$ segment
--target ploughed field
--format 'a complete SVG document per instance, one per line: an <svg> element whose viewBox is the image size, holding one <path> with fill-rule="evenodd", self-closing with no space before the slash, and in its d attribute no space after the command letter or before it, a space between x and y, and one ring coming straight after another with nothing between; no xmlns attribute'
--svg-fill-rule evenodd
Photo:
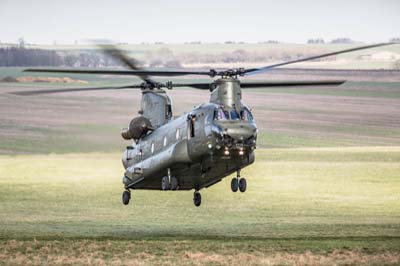
<svg viewBox="0 0 400 266"><path fill-rule="evenodd" d="M400 146L400 72L386 71L335 71L275 70L275 72L259 78L284 80L303 79L342 79L350 81L339 87L326 87L272 88L243 90L243 102L252 109L259 130L258 148L328 147L347 146ZM58 87L83 87L77 84L15 83L0 83L0 154L41 153L61 153L98 151L105 152L122 151L128 143L120 137L120 132L137 113L140 108L141 91L135 90L65 93L24 97L8 94L8 92ZM209 101L209 92L186 88L173 90L168 92L172 99L174 115L180 115L201 103ZM75 79L88 81L87 87L125 85L139 82L134 78L114 78L106 76L75 75ZM0 76L15 76L22 75L21 68L0 68ZM184 79L177 79L176 82L197 81L194 77ZM48 75L54 77L64 77L61 75ZM206 82L212 79L201 79Z"/></svg>
<svg viewBox="0 0 400 266"><path fill-rule="evenodd" d="M263 89L243 91L243 101L252 108L260 131L255 163L241 172L248 180L248 190L244 193L230 191L230 176L211 188L202 190L203 201L200 208L193 207L192 192L133 191L130 205L124 207L121 202L123 168L119 159L127 143L120 138L119 133L140 107L140 93L136 91L83 92L54 95L25 97L10 95L5 92L46 87L56 85L0 83L0 265L88 265L114 264L119 265L322 265L399 265L400 259L400 81L396 75L378 81L354 80L339 88ZM170 91L176 115L208 99L208 92L188 89ZM99 78L90 82L88 86L111 82ZM129 83L132 79L116 79L117 84ZM279 75L291 78L297 74L284 72Z"/></svg>

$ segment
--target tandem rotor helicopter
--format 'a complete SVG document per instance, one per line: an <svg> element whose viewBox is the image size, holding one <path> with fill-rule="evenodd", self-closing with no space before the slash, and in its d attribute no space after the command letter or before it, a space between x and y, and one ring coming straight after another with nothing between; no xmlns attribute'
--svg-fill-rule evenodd
<svg viewBox="0 0 400 266"><path fill-rule="evenodd" d="M246 192L247 180L240 175L241 170L255 161L254 151L256 147L257 135L258 130L250 108L241 101L242 89L274 87L301 86L338 86L346 81L292 81L240 82L239 77L260 74L281 66L322 58L355 51L389 45L395 43L382 43L343 50L257 68L246 69L242 68L224 70L194 71L187 70L175 71L142 70L124 52L111 45L101 45L105 53L121 61L129 70L106 70L98 69L90 70L68 69L26 69L25 72L70 73L89 74L132 75L140 77L144 81L140 84L116 87L40 90L15 92L19 95L30 95L65 92L105 90L140 89L142 94L140 116L132 119L128 127L120 133L125 140L132 140L132 144L123 152L122 161L125 171L122 179L125 189L122 195L122 201L126 206L131 198L131 190L139 189L158 190L194 190L194 206L201 206L201 197L200 190L214 185L229 175L236 172L236 177L231 180L231 191ZM177 117L173 116L171 100L165 91L175 87L189 87L210 91L210 102L201 104L192 110ZM216 79L209 83L193 83L175 84L171 82L161 83L150 78L150 76L172 77L185 75L207 76Z"/></svg>

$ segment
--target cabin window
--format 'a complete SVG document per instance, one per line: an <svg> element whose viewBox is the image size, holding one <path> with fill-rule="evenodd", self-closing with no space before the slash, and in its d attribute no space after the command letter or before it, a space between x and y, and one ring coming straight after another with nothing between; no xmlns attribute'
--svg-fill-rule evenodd
<svg viewBox="0 0 400 266"><path fill-rule="evenodd" d="M167 137L166 136L164 137L163 146L166 147L167 143Z"/></svg>
<svg viewBox="0 0 400 266"><path fill-rule="evenodd" d="M188 121L189 125L189 137L191 138L195 137L195 120L196 120L195 116L191 116L191 118L190 116Z"/></svg>
<svg viewBox="0 0 400 266"><path fill-rule="evenodd" d="M143 151L144 150L140 149L137 151L137 155L136 155L138 159L138 160L142 160L143 158Z"/></svg>
<svg viewBox="0 0 400 266"><path fill-rule="evenodd" d="M166 105L166 110L165 115L166 113L166 118L167 120L171 118L172 116L172 106L169 104Z"/></svg>

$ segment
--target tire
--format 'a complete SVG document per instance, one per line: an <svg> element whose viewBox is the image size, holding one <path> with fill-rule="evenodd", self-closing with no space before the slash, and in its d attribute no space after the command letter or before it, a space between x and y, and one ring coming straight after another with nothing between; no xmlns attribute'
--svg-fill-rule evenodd
<svg viewBox="0 0 400 266"><path fill-rule="evenodd" d="M178 179L175 177L171 177L170 182L171 180L170 188L171 186L171 190L177 190L178 188Z"/></svg>
<svg viewBox="0 0 400 266"><path fill-rule="evenodd" d="M198 207L201 205L201 194L199 192L195 192L194 195L193 202L194 200L194 204L197 208Z"/></svg>
<svg viewBox="0 0 400 266"><path fill-rule="evenodd" d="M170 188L170 184L171 186L168 176L164 176L161 181L161 189L164 190L169 190Z"/></svg>
<svg viewBox="0 0 400 266"><path fill-rule="evenodd" d="M240 192L245 192L247 188L247 182L245 178L240 178L239 183L239 188Z"/></svg>
<svg viewBox="0 0 400 266"><path fill-rule="evenodd" d="M124 191L122 195L122 201L124 205L128 205L130 200L131 196L129 191Z"/></svg>
<svg viewBox="0 0 400 266"><path fill-rule="evenodd" d="M239 185L238 178L233 178L231 181L231 188L232 192L237 192L239 187Z"/></svg>

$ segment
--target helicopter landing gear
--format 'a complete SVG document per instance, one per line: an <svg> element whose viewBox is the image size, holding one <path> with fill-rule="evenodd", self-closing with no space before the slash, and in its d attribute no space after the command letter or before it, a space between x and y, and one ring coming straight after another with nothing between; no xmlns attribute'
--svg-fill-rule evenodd
<svg viewBox="0 0 400 266"><path fill-rule="evenodd" d="M237 173L237 177L232 179L231 182L231 188L232 192L237 192L239 188L240 192L245 192L247 187L247 182L245 178L241 178L240 175L240 170L238 170Z"/></svg>
<svg viewBox="0 0 400 266"><path fill-rule="evenodd" d="M122 195L122 201L124 205L128 205L131 197L131 194L129 190L125 190Z"/></svg>
<svg viewBox="0 0 400 266"><path fill-rule="evenodd" d="M194 199L193 197L194 204L197 208L198 207L201 205L201 196L200 192L196 190L194 193Z"/></svg>
<svg viewBox="0 0 400 266"><path fill-rule="evenodd" d="M237 192L237 191L239 187L239 185L238 178L232 178L231 183L231 188L232 192Z"/></svg>
<svg viewBox="0 0 400 266"><path fill-rule="evenodd" d="M164 176L161 181L161 186L162 190L169 190L171 186L170 178L168 176Z"/></svg>
<svg viewBox="0 0 400 266"><path fill-rule="evenodd" d="M178 179L175 177L171 177L170 180L170 189L173 190L177 190L178 188Z"/></svg>
<svg viewBox="0 0 400 266"><path fill-rule="evenodd" d="M161 181L161 189L164 190L177 190L179 188L178 179L176 177L172 177L164 176Z"/></svg>
<svg viewBox="0 0 400 266"><path fill-rule="evenodd" d="M239 181L239 189L241 193L242 191L242 193L246 191L247 186L247 182L245 178L240 178Z"/></svg>
<svg viewBox="0 0 400 266"><path fill-rule="evenodd" d="M167 176L164 176L161 181L161 186L162 190L177 190L179 187L178 179L175 177L173 177L172 178L170 169L168 167L168 171Z"/></svg>

